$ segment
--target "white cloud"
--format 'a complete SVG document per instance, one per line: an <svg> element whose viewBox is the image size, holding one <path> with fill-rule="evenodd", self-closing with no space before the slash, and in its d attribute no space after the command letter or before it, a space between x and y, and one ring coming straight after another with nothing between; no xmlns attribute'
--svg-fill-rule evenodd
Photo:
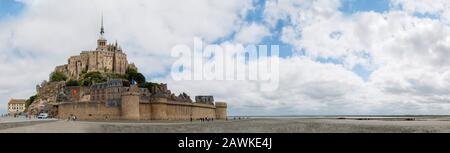
<svg viewBox="0 0 450 153"><path fill-rule="evenodd" d="M285 0L281 1L275 0L268 0L266 4L266 8L264 12L265 16L265 19L270 25L275 26L277 21L290 19L293 23L300 23L303 25L307 25L311 22L319 21L331 16L333 16L338 12L336 11L340 6L340 0Z"/></svg>
<svg viewBox="0 0 450 153"><path fill-rule="evenodd" d="M255 81L174 81L169 78L160 81L169 82L170 87L176 92L187 91L192 95L210 94L215 95L217 100L226 100L231 107L235 108L234 113L254 113L251 115L260 115L274 110L287 109L284 113L289 112L295 114L319 114L325 110L330 113L345 113L354 107L353 95L363 89L364 84L361 78L343 68L342 66L330 64L321 64L306 58L298 57L294 57L289 59L280 59L280 88L273 92L261 92L258 87L259 82ZM271 112L277 114L281 114L284 112ZM359 109L352 112L362 111L364 109ZM246 112L237 111L242 110Z"/></svg>
<svg viewBox="0 0 450 153"><path fill-rule="evenodd" d="M430 113L447 113L450 106L450 90L448 76L450 65L448 58L449 52L449 34L450 30L445 20L439 20L417 17L407 9L403 10L396 10L385 13L367 12L362 12L350 15L344 15L337 10L340 4L331 2L312 4L317 1L309 1L301 4L291 1L272 1L271 5L267 5L266 19L279 19L291 21L289 25L283 28L282 40L306 52L306 56L312 59L323 58L330 58L341 60L343 64L336 64L344 66L345 70L351 72L353 67L358 63L374 71L368 81L363 83L361 89L368 91L361 96L356 93L352 93L353 98L346 100L356 104L365 101L369 101L373 104L364 104L366 112L379 113L409 113L413 114ZM420 9L427 11L439 9L434 7L446 6L448 2L440 1L441 3ZM409 3L421 4L414 1L405 1ZM315 93L323 93L323 90Z"/></svg>
<svg viewBox="0 0 450 153"><path fill-rule="evenodd" d="M376 81L370 82L365 82L353 72L349 71L342 65L330 64L325 64L314 61L306 57L293 57L288 59L281 59L280 66L280 88L272 92L261 92L258 87L259 82L253 81L174 81L169 77L158 81L168 82L170 87L174 92L179 93L185 91L192 95L201 95L210 94L215 95L216 100L224 100L228 102L233 115L254 115L269 114L273 115L300 114L310 115L319 114L356 114L440 114L445 113L450 107L445 102L447 95L445 94L436 96L435 91L431 91L433 95L429 97L418 94L403 94L386 91L386 87L384 83L380 86ZM426 101L432 99L434 101Z"/></svg>
<svg viewBox="0 0 450 153"><path fill-rule="evenodd" d="M391 0L391 3L396 7L401 7L399 8L408 12L415 13L413 12L421 13L426 14L424 13L435 14L439 14L446 10L450 4L450 2L446 0Z"/></svg>
<svg viewBox="0 0 450 153"><path fill-rule="evenodd" d="M236 34L235 39L236 42L244 44L255 44L260 42L263 37L270 35L270 33L269 29L265 26L256 24L257 23L251 23L253 24L246 25Z"/></svg>
<svg viewBox="0 0 450 153"><path fill-rule="evenodd" d="M414 14L429 15L440 18L443 22L450 23L450 11L449 9L450 5L450 1L446 0L391 0L392 5L397 8L411 14Z"/></svg>

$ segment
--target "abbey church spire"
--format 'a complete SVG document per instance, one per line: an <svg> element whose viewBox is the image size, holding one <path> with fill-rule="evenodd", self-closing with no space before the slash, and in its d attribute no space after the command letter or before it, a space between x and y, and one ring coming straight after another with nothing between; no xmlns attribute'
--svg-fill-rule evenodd
<svg viewBox="0 0 450 153"><path fill-rule="evenodd" d="M104 31L104 26L103 15L102 13L101 20L101 28L100 35L102 35L103 36L105 32Z"/></svg>
<svg viewBox="0 0 450 153"><path fill-rule="evenodd" d="M104 36L105 31L104 30L104 23L103 14L101 17L101 24L100 37L97 41L97 50L104 51L108 50L107 49L107 41Z"/></svg>

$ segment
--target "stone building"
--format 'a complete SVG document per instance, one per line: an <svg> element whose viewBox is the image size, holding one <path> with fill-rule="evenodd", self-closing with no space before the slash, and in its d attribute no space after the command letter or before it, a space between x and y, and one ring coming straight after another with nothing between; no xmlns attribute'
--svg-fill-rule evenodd
<svg viewBox="0 0 450 153"><path fill-rule="evenodd" d="M66 75L70 79L79 79L80 75L84 73L91 72L99 72L112 73L125 74L126 70L129 66L134 67L134 64L129 64L127 60L127 56L117 42L109 45L104 36L105 31L104 33L103 18L101 27L100 36L97 42L97 48L92 51L82 51L80 55L70 57L67 64L55 67L55 72L60 72Z"/></svg>
<svg viewBox="0 0 450 153"><path fill-rule="evenodd" d="M213 104L214 102L214 97L212 96L196 96L195 101L199 103L209 104Z"/></svg>
<svg viewBox="0 0 450 153"><path fill-rule="evenodd" d="M25 110L25 106L26 100L22 99L11 99L8 103L8 113L11 115L15 115L23 113Z"/></svg>
<svg viewBox="0 0 450 153"><path fill-rule="evenodd" d="M90 93L91 91L91 99L92 101L96 101L104 103L109 106L120 106L121 96L121 94L127 91L130 86L130 84L127 80L115 79L114 79L107 82L103 83L94 84L91 88Z"/></svg>

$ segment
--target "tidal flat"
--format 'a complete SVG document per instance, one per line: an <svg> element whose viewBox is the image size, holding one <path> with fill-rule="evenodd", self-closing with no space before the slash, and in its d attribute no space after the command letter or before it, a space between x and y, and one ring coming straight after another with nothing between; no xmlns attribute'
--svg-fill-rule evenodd
<svg viewBox="0 0 450 153"><path fill-rule="evenodd" d="M411 118L407 117L391 118L367 118L350 117L348 118L253 118L237 120L209 121L211 122L189 121L69 121L61 120L37 122L35 120L32 125L21 122L13 123L0 123L0 133L450 133L450 117L417 117Z"/></svg>

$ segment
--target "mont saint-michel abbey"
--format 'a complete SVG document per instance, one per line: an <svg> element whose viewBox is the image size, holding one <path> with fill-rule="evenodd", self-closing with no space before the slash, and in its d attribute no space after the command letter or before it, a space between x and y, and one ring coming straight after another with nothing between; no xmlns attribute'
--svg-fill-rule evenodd
<svg viewBox="0 0 450 153"><path fill-rule="evenodd" d="M184 93L176 95L168 89L167 84L162 84L145 82L149 86L143 86L135 81L124 78L109 78L108 74L126 75L129 69L133 69L137 71L137 67L133 64L128 63L127 56L117 42L109 45L105 37L105 31L102 18L101 30L96 49L91 51L82 51L80 55L70 57L67 64L55 67L54 73L65 75L66 79L57 81L45 81L41 84L36 86L36 90L37 94L34 96L33 101L26 111L31 114L47 113L56 118L65 119L75 116L79 119L84 120L193 120L202 118L219 119L226 119L227 113L227 103L223 102L215 102L213 96L196 96L194 102L188 94ZM94 82L88 85L70 83L71 81L84 79L85 75L92 72L106 76L105 80Z"/></svg>
<svg viewBox="0 0 450 153"><path fill-rule="evenodd" d="M93 51L85 51L81 52L81 54L77 56L73 56L68 59L68 64L56 67L56 71L63 73L70 78L78 79L80 75L84 72L109 72L121 74L124 74L126 70L129 65L128 63L126 54L122 50L120 46L116 43L112 44L108 44L105 38L104 33L105 33L103 25L103 20L100 35L100 37L97 41L97 48Z"/></svg>

